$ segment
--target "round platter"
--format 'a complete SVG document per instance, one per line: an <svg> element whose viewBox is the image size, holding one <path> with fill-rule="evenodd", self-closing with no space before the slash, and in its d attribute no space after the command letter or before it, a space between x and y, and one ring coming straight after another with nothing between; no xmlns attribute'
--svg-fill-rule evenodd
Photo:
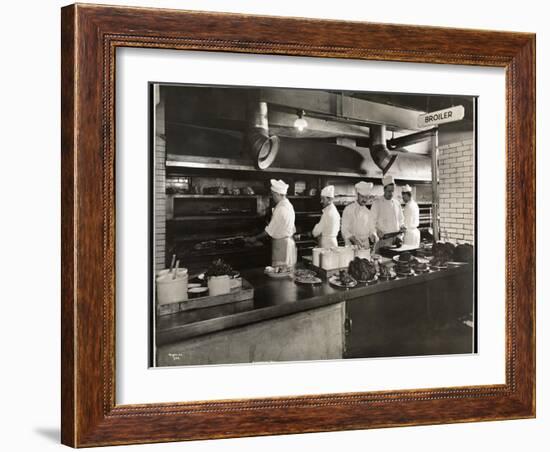
<svg viewBox="0 0 550 452"><path fill-rule="evenodd" d="M340 280L339 276L335 275L331 277L328 280L331 285L341 288L345 288L346 289L355 287L358 284L356 280L353 280L349 285L345 285L340 282Z"/></svg>
<svg viewBox="0 0 550 452"><path fill-rule="evenodd" d="M417 274L424 273L428 273L430 271L430 267L428 265L426 268L422 269L418 269L414 267L412 267L413 271Z"/></svg>
<svg viewBox="0 0 550 452"><path fill-rule="evenodd" d="M310 285L321 284L322 280L319 278L315 276L312 276L308 277L295 277L294 279L295 283L299 284Z"/></svg>
<svg viewBox="0 0 550 452"><path fill-rule="evenodd" d="M299 269L294 272L295 277L299 278L312 277L316 277L317 275L315 271L311 270L303 269Z"/></svg>
<svg viewBox="0 0 550 452"><path fill-rule="evenodd" d="M292 276L292 270L288 270L283 272L277 272L275 267L269 267L269 266L265 268L264 273L265 274L269 277L277 279L284 278L286 278Z"/></svg>
<svg viewBox="0 0 550 452"><path fill-rule="evenodd" d="M409 273L403 273L397 272L397 276L402 277L409 277L414 275L415 274L414 271L411 270Z"/></svg>
<svg viewBox="0 0 550 452"><path fill-rule="evenodd" d="M378 275L375 275L375 277L369 280L365 280L357 279L357 282L360 283L369 285L377 283L379 278Z"/></svg>

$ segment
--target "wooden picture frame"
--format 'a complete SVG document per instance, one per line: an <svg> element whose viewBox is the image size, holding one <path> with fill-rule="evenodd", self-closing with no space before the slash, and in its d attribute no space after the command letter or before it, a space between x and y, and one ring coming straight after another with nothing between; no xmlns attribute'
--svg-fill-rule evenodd
<svg viewBox="0 0 550 452"><path fill-rule="evenodd" d="M62 443L76 447L188 440L492 420L528 418L535 416L535 34L397 25L87 5L76 5L62 8L62 387ZM114 99L116 48L135 47L410 62L502 67L506 69L506 375L506 384L496 385L252 399L134 405L116 405L115 400L115 116Z"/></svg>

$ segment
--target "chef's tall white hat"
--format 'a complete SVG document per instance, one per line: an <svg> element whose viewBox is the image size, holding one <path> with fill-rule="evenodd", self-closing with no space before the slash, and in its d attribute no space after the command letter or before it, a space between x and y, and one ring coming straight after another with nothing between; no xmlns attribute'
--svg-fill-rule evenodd
<svg viewBox="0 0 550 452"><path fill-rule="evenodd" d="M389 175L384 175L382 179L382 183L384 187L388 185L393 184L395 183L394 178L393 176Z"/></svg>
<svg viewBox="0 0 550 452"><path fill-rule="evenodd" d="M411 193L412 191L412 187L407 184L408 185L403 186L402 189L402 193Z"/></svg>
<svg viewBox="0 0 550 452"><path fill-rule="evenodd" d="M284 195L286 196L289 185L284 182L283 180L278 180L272 179L270 180L271 186L271 190L276 193Z"/></svg>
<svg viewBox="0 0 550 452"><path fill-rule="evenodd" d="M334 196L334 187L333 185L329 185L329 186L324 187L321 192L321 196L333 198Z"/></svg>
<svg viewBox="0 0 550 452"><path fill-rule="evenodd" d="M366 182L362 181L356 184L355 183L355 188L358 194L365 196L370 195L371 191L374 186L374 184L370 182Z"/></svg>

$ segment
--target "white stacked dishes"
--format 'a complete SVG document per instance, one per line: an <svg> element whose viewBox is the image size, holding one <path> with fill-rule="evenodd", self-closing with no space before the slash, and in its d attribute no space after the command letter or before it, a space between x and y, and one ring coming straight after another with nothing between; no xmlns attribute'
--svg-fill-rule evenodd
<svg viewBox="0 0 550 452"><path fill-rule="evenodd" d="M349 264L353 260L355 256L355 252L353 248L351 247L339 247L338 250L339 256L339 260L338 267L341 268L348 268Z"/></svg>
<svg viewBox="0 0 550 452"><path fill-rule="evenodd" d="M325 270L331 270L339 268L339 252L332 250L325 250L321 253L320 260L320 266Z"/></svg>
<svg viewBox="0 0 550 452"><path fill-rule="evenodd" d="M315 247L317 248L313 248L312 253L312 264L317 267L320 267L320 257L322 252L326 250L325 248Z"/></svg>
<svg viewBox="0 0 550 452"><path fill-rule="evenodd" d="M159 305L174 303L188 300L188 274L187 269L181 268L176 271L174 276L174 270L171 274L169 270L162 270L156 280L157 288L157 300Z"/></svg>

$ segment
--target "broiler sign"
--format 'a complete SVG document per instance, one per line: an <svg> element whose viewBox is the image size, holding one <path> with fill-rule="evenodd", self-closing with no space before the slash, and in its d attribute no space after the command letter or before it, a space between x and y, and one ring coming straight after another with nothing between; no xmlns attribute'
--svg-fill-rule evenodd
<svg viewBox="0 0 550 452"><path fill-rule="evenodd" d="M464 107L461 105L419 115L418 120L418 127L427 127L450 122L461 120L464 118Z"/></svg>

